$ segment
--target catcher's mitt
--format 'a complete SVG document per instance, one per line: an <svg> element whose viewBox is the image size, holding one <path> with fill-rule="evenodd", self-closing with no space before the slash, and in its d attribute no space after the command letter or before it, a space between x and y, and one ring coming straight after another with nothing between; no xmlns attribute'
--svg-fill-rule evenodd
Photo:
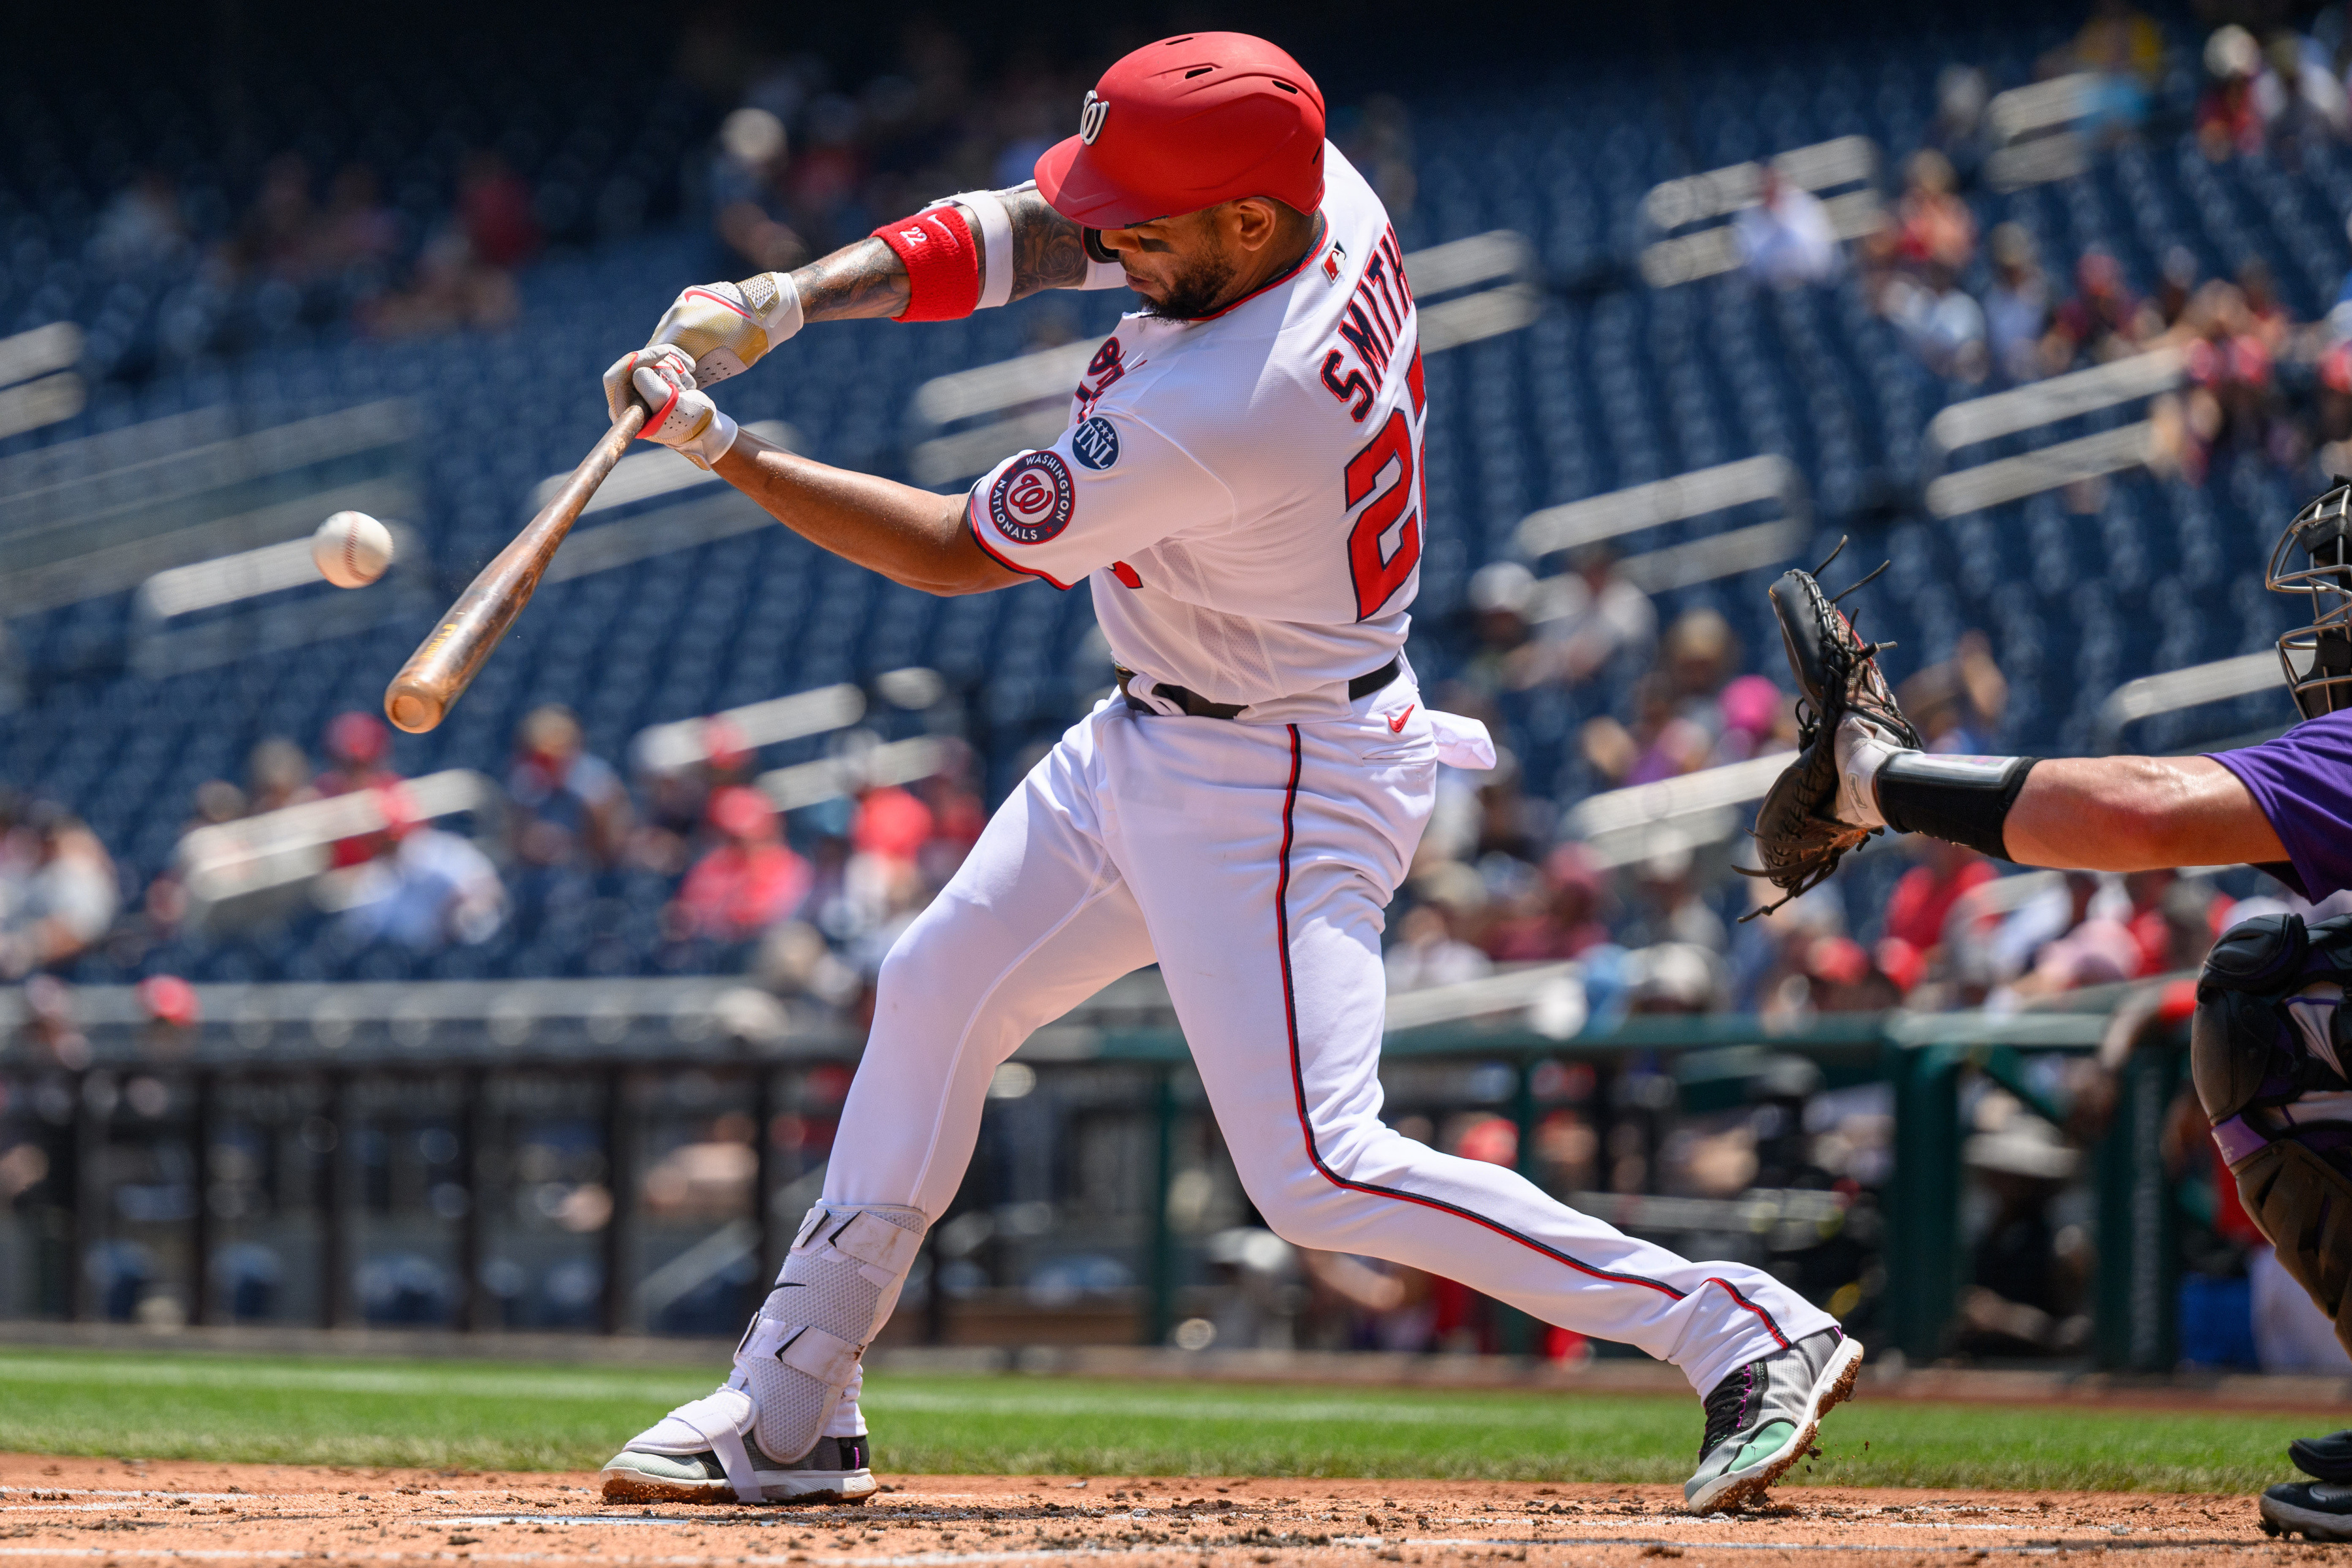
<svg viewBox="0 0 2352 1568"><path fill-rule="evenodd" d="M1769 590L1799 691L1800 750L1795 760L1779 775L1760 806L1754 830L1762 868L1740 870L1768 879L1784 894L1779 901L1752 911L1742 920L1770 912L1827 879L1845 854L1883 830L1843 822L1834 815L1840 783L1835 742L1840 722L1851 712L1878 724L1904 747L1919 748L1921 739L1901 712L1874 658L1891 644L1864 644L1836 604L1885 570L1884 565L1834 596L1825 595L1812 574L1791 569ZM1825 570L1843 546L1843 540L1817 571Z"/></svg>

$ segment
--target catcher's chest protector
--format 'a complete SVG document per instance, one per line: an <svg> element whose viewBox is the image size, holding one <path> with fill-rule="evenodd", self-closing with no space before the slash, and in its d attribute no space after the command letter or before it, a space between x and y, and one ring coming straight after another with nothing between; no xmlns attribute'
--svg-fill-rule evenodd
<svg viewBox="0 0 2352 1568"><path fill-rule="evenodd" d="M2344 1007L2347 984L2352 982L2352 915L2306 926L2299 914L2263 916L2231 930L2208 955L2192 1026L2191 1070L2195 1087L2249 1214L2273 1243L2278 1259L2335 1323L2339 1340L2352 1351L2352 1088L2345 1068L2352 1059L2352 1012Z"/></svg>

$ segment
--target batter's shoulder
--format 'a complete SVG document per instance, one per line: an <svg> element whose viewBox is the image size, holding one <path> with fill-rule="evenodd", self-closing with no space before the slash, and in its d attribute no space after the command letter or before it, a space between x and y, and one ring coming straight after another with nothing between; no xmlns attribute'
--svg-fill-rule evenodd
<svg viewBox="0 0 2352 1568"><path fill-rule="evenodd" d="M1148 355L1135 371L1087 411L1118 423L1134 423L1203 458L1262 445L1269 434L1269 420L1288 399L1283 389L1266 386L1262 355L1233 354L1224 344L1192 344L1155 363Z"/></svg>

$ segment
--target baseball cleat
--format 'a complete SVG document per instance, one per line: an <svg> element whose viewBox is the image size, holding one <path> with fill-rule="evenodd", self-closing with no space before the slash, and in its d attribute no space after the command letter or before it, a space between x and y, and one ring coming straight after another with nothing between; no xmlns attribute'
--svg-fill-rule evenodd
<svg viewBox="0 0 2352 1568"><path fill-rule="evenodd" d="M742 1391L725 1385L708 1397L679 1407L625 1447L599 1473L604 1500L618 1502L864 1503L877 1489L869 1468L869 1438L820 1436L809 1452L790 1462L778 1462L761 1448L754 1434L756 1408Z"/></svg>
<svg viewBox="0 0 2352 1568"><path fill-rule="evenodd" d="M1685 1485L1686 1506L1695 1514L1736 1510L1762 1494L1811 1448L1822 1415L1852 1395L1864 1353L1862 1344L1832 1328L1805 1337L1775 1354L1745 1364L1726 1376L1705 1399L1706 1426L1698 1470Z"/></svg>
<svg viewBox="0 0 2352 1568"><path fill-rule="evenodd" d="M755 1441L745 1439L763 1502L863 1504L877 1489L868 1466L867 1437L821 1437L813 1452L789 1464L778 1464L759 1450ZM740 1500L713 1450L678 1456L625 1448L600 1471L604 1498L609 1501L733 1502Z"/></svg>
<svg viewBox="0 0 2352 1568"><path fill-rule="evenodd" d="M2301 1533L2308 1542L2352 1542L2352 1487L2320 1481L2292 1481L2276 1484L2263 1492L2259 1504L2261 1526L2267 1534L2275 1537Z"/></svg>
<svg viewBox="0 0 2352 1568"><path fill-rule="evenodd" d="M2294 1440L2289 1444L2289 1458L2297 1468L2316 1479L2341 1486L2352 1486L2352 1430L2345 1430L2322 1437Z"/></svg>

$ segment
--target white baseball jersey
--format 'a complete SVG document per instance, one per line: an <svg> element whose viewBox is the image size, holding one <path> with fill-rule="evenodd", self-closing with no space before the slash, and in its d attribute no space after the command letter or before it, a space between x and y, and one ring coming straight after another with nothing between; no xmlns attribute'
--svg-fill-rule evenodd
<svg viewBox="0 0 2352 1568"><path fill-rule="evenodd" d="M1251 705L1244 721L1273 722L1345 712L1347 681L1387 663L1405 643L1426 523L1421 458L1425 405L1415 310L1397 239L1377 195L1336 149L1326 145L1325 232L1299 265L1211 319L1180 322L1131 313L1097 352L1074 396L1071 424L1051 447L1015 454L971 491L968 518L981 545L1003 564L1066 587L1089 577L1098 620L1119 663L1144 678L1132 689L1173 682L1213 701Z"/></svg>
<svg viewBox="0 0 2352 1568"><path fill-rule="evenodd" d="M873 1022L824 1173L827 1215L867 1206L936 1219L964 1180L993 1074L1029 1035L1119 976L1156 962L1243 1186L1271 1227L1297 1246L1379 1257L1452 1278L1551 1323L1634 1344L1681 1367L1700 1392L1834 1322L1770 1274L1736 1262L1692 1262L1568 1208L1511 1169L1441 1153L1384 1124L1378 1068L1384 1026L1383 920L1432 811L1439 760L1492 766L1493 752L1475 723L1426 710L1409 662L1378 689L1349 700L1347 683L1399 656L1423 542L1423 394L1413 304L1381 205L1336 151L1327 151L1326 233L1302 266L1213 319L1182 324L1129 316L1096 356L1060 440L1004 462L971 492L969 523L992 556L1066 586L1090 576L1099 620L1143 695L1156 679L1248 709L1234 722L1104 699L1032 768L940 895L898 935L877 976ZM859 1363L835 1326L817 1345L831 1403L723 1401L727 1438L751 1422L768 1452L803 1452L814 1419L836 1436L863 1433ZM811 1323L810 1291L787 1279L761 1310L778 1323ZM905 1274L865 1259L879 1325Z"/></svg>

